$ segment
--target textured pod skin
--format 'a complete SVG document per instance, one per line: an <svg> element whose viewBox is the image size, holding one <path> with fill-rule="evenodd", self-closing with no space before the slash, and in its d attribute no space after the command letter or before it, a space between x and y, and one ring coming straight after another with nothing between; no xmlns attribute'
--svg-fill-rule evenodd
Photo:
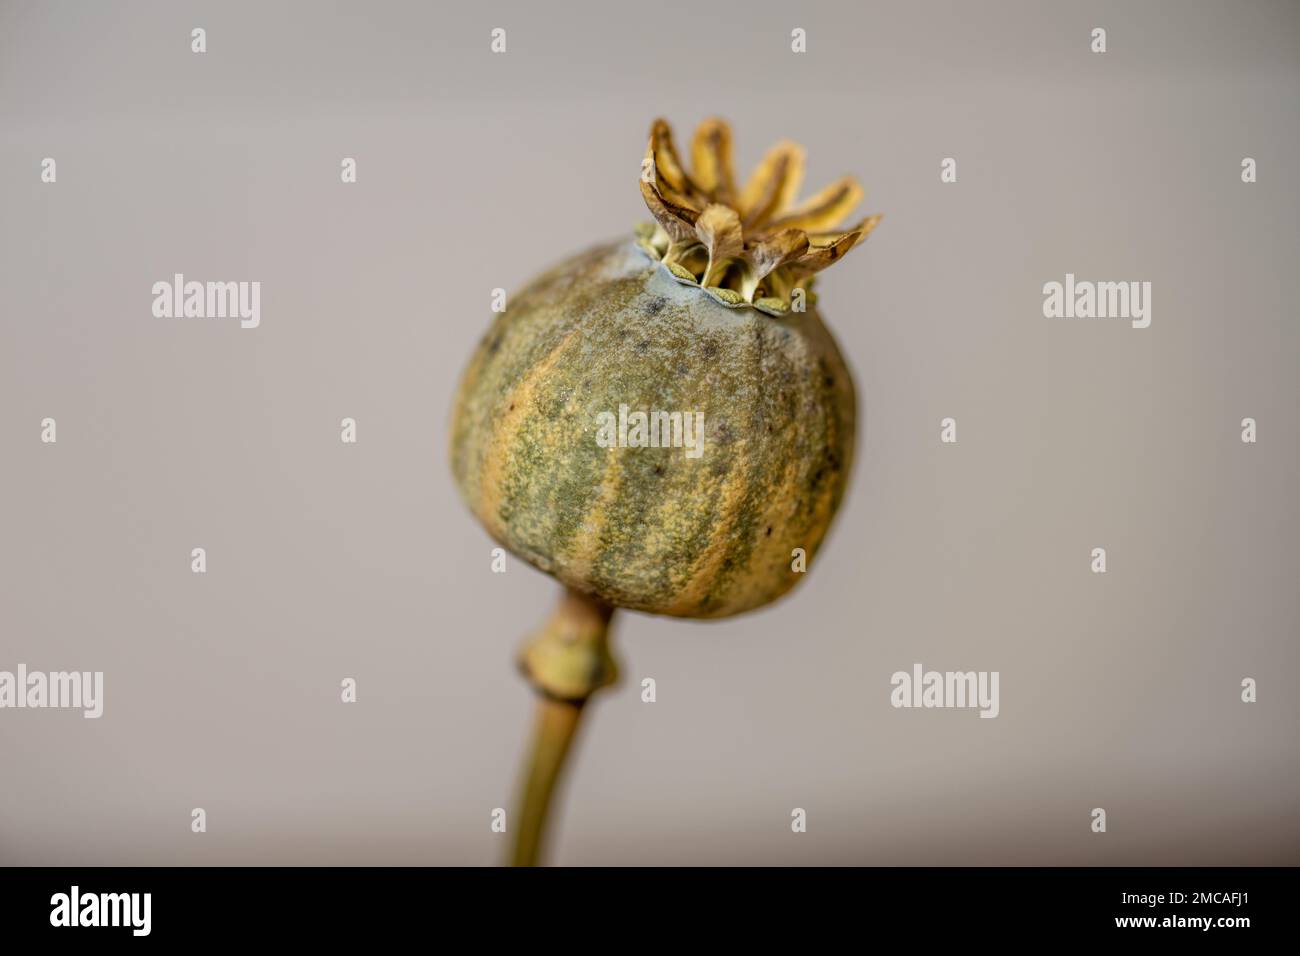
<svg viewBox="0 0 1300 956"><path fill-rule="evenodd" d="M784 594L804 575L792 571L792 550L802 547L811 563L845 491L855 438L855 394L849 371L814 307L777 319L750 308L726 308L695 288L679 284L630 241L597 247L546 272L513 297L488 331L463 376L453 414L451 455L455 480L469 507L495 539L514 553L569 586L616 606L675 616L717 618L761 606ZM621 403L633 410L704 412L704 453L689 459L681 448L603 448L596 441L598 412L617 413Z"/></svg>

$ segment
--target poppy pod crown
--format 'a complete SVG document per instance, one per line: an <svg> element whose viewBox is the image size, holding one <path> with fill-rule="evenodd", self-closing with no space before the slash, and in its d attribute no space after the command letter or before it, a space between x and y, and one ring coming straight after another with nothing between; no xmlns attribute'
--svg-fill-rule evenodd
<svg viewBox="0 0 1300 956"><path fill-rule="evenodd" d="M641 173L641 193L656 222L638 228L639 245L682 283L697 286L722 304L736 308L751 307L775 316L789 312L797 288L810 294L813 275L840 259L871 232L881 217L873 214L847 227L840 226L864 195L855 178L844 176L801 203L796 203L804 172L804 150L787 139L772 146L744 187L738 187L733 174L731 129L723 119L710 118L698 126L691 144L691 171L679 159L669 125L661 118L653 122Z"/></svg>

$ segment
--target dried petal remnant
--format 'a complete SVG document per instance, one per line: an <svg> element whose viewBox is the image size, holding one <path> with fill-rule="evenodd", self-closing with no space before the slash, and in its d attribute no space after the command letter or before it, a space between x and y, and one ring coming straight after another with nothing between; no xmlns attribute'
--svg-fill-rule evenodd
<svg viewBox="0 0 1300 956"><path fill-rule="evenodd" d="M731 131L723 119L712 118L699 125L691 145L692 170L688 172L677 154L669 125L660 118L652 124L641 180L642 195L658 225L638 231L640 248L661 262L678 281L702 287L717 300L734 307L751 306L776 316L788 311L794 288L810 289L813 275L841 258L873 230L881 217L872 215L847 228L837 228L864 196L861 187L851 175L841 178L802 203L795 204L804 171L804 151L798 144L784 140L770 149L749 181L737 191L732 163Z"/></svg>

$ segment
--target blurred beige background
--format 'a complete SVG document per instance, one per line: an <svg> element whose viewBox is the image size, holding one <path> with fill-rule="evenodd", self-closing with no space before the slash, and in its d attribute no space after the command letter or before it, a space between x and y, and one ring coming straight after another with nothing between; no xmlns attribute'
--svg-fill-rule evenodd
<svg viewBox="0 0 1300 956"><path fill-rule="evenodd" d="M556 586L516 560L504 576L489 573L490 541L456 500L444 452L452 389L488 319L490 289L518 287L554 259L647 219L635 182L650 119L664 114L683 135L707 114L731 118L745 168L782 135L808 146L810 188L852 170L886 219L865 247L821 280L822 306L857 376L866 421L850 499L808 580L784 602L754 615L706 625L625 614L616 634L626 680L594 704L552 841L554 863L1224 864L1299 863L1300 487L1300 343L1292 289L1300 237L1300 8L1291 3L802 3L348 4L0 3L0 608L0 668L104 670L106 715L96 722L67 711L0 710L0 863L496 863L504 848L488 814L511 801L533 700L511 665L515 646L549 608ZM919 660L928 668L1001 671L1001 716L891 708L889 676ZM262 281L262 325L153 318L151 284L177 271L195 279ZM1041 286L1064 277L1153 282L1153 325L1044 319ZM358 159L359 183L339 183L341 157ZM944 416L958 419L958 445L937 441ZM1109 53L1088 52L1092 27L1107 28ZM359 444L339 443L343 416L358 420ZM207 548L208 574L190 573L190 548ZM1239 442L1244 416L1259 420L1259 444ZM356 677L360 701L340 704L339 681ZM1259 183L1240 183L1241 157L1258 160ZM1094 546L1108 548L1108 574L1089 573ZM1107 808L1109 833L1091 834L1089 811ZM507 29L508 53L489 54L489 31ZM957 158L958 183L940 185L939 162ZM58 419L58 444L40 444L43 417ZM1259 680L1259 703L1239 702L1245 676ZM190 833L190 808L207 810L208 833ZM808 53L788 52L793 27L807 30ZM808 810L808 833L789 832L794 806ZM207 29L207 54L189 53L194 26ZM57 158L58 184L39 182L45 156ZM655 677L659 702L642 704L638 683Z"/></svg>

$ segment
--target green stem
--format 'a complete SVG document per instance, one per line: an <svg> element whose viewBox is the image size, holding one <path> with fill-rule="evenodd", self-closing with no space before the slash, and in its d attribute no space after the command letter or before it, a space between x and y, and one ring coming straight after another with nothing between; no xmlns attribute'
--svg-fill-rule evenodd
<svg viewBox="0 0 1300 956"><path fill-rule="evenodd" d="M526 771L521 813L516 822L517 833L511 865L532 867L538 863L553 792L575 734L583 708L583 704L554 700L543 696L539 699L530 765Z"/></svg>
<svg viewBox="0 0 1300 956"><path fill-rule="evenodd" d="M617 669L608 649L608 635L613 609L596 599L568 589L544 627L524 647L520 657L521 669L539 694L536 727L521 789L521 807L515 819L516 839L511 861L514 866L533 866L539 862L552 798L587 700L599 689L616 681Z"/></svg>

